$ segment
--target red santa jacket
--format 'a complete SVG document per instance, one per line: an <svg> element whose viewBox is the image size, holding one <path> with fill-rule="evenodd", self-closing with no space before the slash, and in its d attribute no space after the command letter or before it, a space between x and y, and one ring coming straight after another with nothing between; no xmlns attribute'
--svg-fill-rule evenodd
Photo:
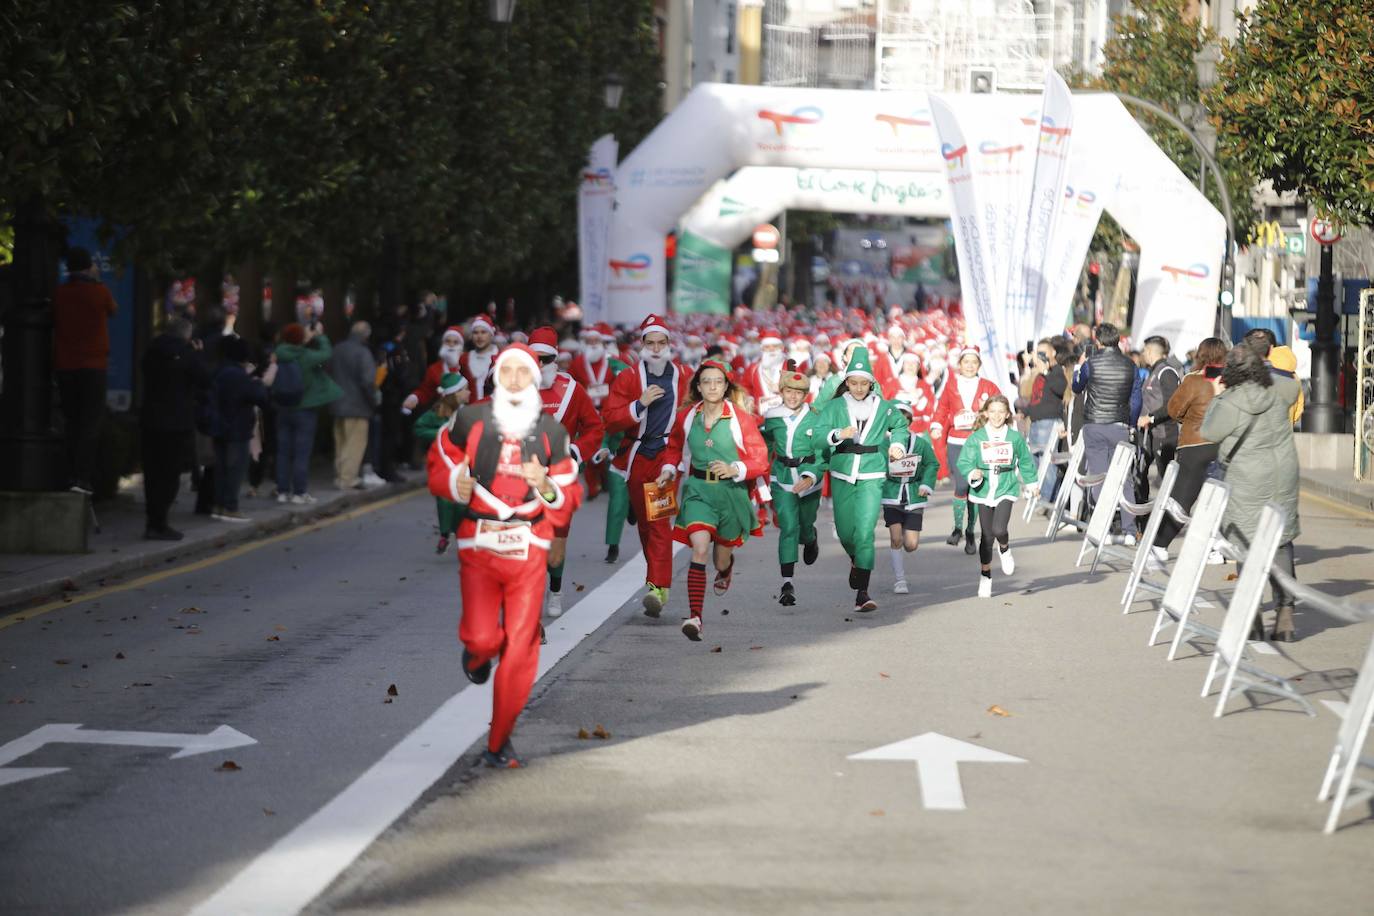
<svg viewBox="0 0 1374 916"><path fill-rule="evenodd" d="M601 360L594 364L589 361L584 353L579 353L573 358L570 368L571 374L581 386L585 388L595 406L600 407L609 393L609 387L616 374L612 371L610 358L604 356Z"/></svg>
<svg viewBox="0 0 1374 916"><path fill-rule="evenodd" d="M569 434L571 455L581 464L589 462L600 447L605 425L585 389L568 373L560 372L555 375L554 384L540 390L544 412L560 423Z"/></svg>
<svg viewBox="0 0 1374 916"><path fill-rule="evenodd" d="M457 544L460 551L479 549L476 538L479 521L528 522L531 528L530 544L547 550L556 527L567 527L582 498L576 464L569 453L567 433L553 418L541 414L531 431L521 440L504 438L496 428L490 403L464 406L432 444L427 460L429 490L437 497L457 501L457 482L464 467L475 480L474 490L458 528ZM533 456L546 465L555 496L551 502L525 485L519 464Z"/></svg>
<svg viewBox="0 0 1374 916"><path fill-rule="evenodd" d="M491 360L487 370L480 379L476 377L475 372L470 363L473 351L465 351L461 354L458 370L468 382L471 400L475 402L490 398L495 381L494 368L498 351L493 345Z"/></svg>
<svg viewBox="0 0 1374 916"><path fill-rule="evenodd" d="M410 394L417 398L418 403L414 412L422 412L438 398L438 389L443 375L451 371L441 360L437 360L428 365L420 385Z"/></svg>
<svg viewBox="0 0 1374 916"><path fill-rule="evenodd" d="M881 390L883 398L889 400L896 398L901 387L898 378L900 372L900 363L894 368L887 346L881 344L872 347L870 351L875 379Z"/></svg>
<svg viewBox="0 0 1374 916"><path fill-rule="evenodd" d="M962 443L972 432L975 416L989 398L1000 393L996 385L985 378L978 377L978 384L971 403L966 403L961 396L958 383L959 375L951 375L945 386L932 419L930 432L932 439L945 438L947 442Z"/></svg>
<svg viewBox="0 0 1374 916"><path fill-rule="evenodd" d="M782 371L780 367L770 383L761 362L756 362L746 368L739 382L753 400L754 412L761 417L770 409L781 404L781 391L779 383Z"/></svg>
<svg viewBox="0 0 1374 916"><path fill-rule="evenodd" d="M908 391L900 386L902 380L900 376L897 380L898 388L894 398L909 402L912 406L913 418L910 427L914 432L925 433L929 431L938 406L937 400L930 386L921 378L916 378L914 390Z"/></svg>
<svg viewBox="0 0 1374 916"><path fill-rule="evenodd" d="M647 370L641 360L618 374L602 407L601 414L607 433L626 433L611 467L623 477L627 477L639 448L640 438L645 435L648 410L638 401L647 385ZM687 399L692 372L674 360L670 365L673 373L675 391L669 391L663 396L673 398L674 410ZM665 435L671 431L671 424Z"/></svg>
<svg viewBox="0 0 1374 916"><path fill-rule="evenodd" d="M770 461L766 445L760 430L761 421L747 412L738 410L728 400L723 406L722 419L731 418L735 421L728 425L740 459L735 463L742 472L734 478L747 484L751 499L758 504L771 502L772 496L769 487ZM672 424L667 446L658 457L662 467L674 467L679 484L689 474L692 464L690 444L687 437L701 403L693 403L685 406L676 415ZM762 534L761 526L756 526L754 536Z"/></svg>

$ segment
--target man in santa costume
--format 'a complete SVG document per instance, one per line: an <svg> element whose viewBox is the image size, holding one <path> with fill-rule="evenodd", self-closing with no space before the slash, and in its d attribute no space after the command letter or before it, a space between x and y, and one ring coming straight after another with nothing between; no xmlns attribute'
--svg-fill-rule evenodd
<svg viewBox="0 0 1374 916"><path fill-rule="evenodd" d="M433 495L451 499L464 509L457 533L462 607L459 637L463 645L462 671L475 684L486 683L497 660L491 727L483 760L490 767L515 768L524 765L509 741L516 720L523 709L537 674L544 572L555 527L567 527L581 500L576 464L569 452L567 433L557 421L544 414L538 387L539 365L533 351L517 343L498 356L493 370L496 382L491 401L463 407L431 447L428 462L428 484Z"/></svg>
<svg viewBox="0 0 1374 916"><path fill-rule="evenodd" d="M478 315L470 322L468 333L470 348L461 355L459 371L467 379L474 403L492 396L495 384L494 363L500 348L496 342L495 327L489 318L484 315Z"/></svg>
<svg viewBox="0 0 1374 916"><path fill-rule="evenodd" d="M536 328L530 335L530 349L535 353L540 365L540 392L545 414L552 417L563 426L569 436L571 456L581 465L590 464L600 452L604 430L601 418L588 393L570 374L558 371L556 361L558 352L556 331L550 326ZM549 590L546 609L551 619L562 615L561 593L568 528L556 526L548 557L548 572Z"/></svg>
<svg viewBox="0 0 1374 916"><path fill-rule="evenodd" d="M782 405L781 388L781 375L786 356L782 340L778 335L769 331L760 340L759 360L746 368L743 375L743 387L752 400L754 413L762 418L769 410Z"/></svg>
<svg viewBox="0 0 1374 916"><path fill-rule="evenodd" d="M906 352L906 331L899 322L894 321L886 328L885 343L879 342L872 347L874 359L874 375L881 389L884 398L890 400L898 397L900 386L898 379L902 372L902 362Z"/></svg>
<svg viewBox="0 0 1374 916"><path fill-rule="evenodd" d="M610 470L625 479L647 566L646 581L649 590L643 600L646 615L657 618L667 601L672 577L673 518L666 517L650 522L646 511L644 485L657 481L662 462L657 458L665 446L675 412L688 396L691 372L672 359L668 325L661 316L649 315L640 326L641 354L639 364L619 373L603 406L602 417L608 432L625 434Z"/></svg>
<svg viewBox="0 0 1374 916"><path fill-rule="evenodd" d="M793 362L797 371L805 374L809 372L811 367L811 343L808 338L799 334L795 334L789 338L787 359Z"/></svg>
<svg viewBox="0 0 1374 916"><path fill-rule="evenodd" d="M967 479L956 467L961 449L973 431L978 412L989 398L1000 393L994 382L979 376L982 355L976 346L966 346L958 353L957 372L945 386L932 419L930 431L933 444L945 443L946 465L954 479L955 490L953 531L947 539L947 544L956 545L962 537L965 541L965 553L972 555L978 549L974 541L975 512L968 512L966 530L964 524L969 489Z"/></svg>
<svg viewBox="0 0 1374 916"><path fill-rule="evenodd" d="M908 403L912 409L911 432L927 435L937 406L937 401L932 390L921 376L922 365L920 357L914 352L908 351L903 355L901 372L897 377L897 391L894 399Z"/></svg>
<svg viewBox="0 0 1374 916"><path fill-rule="evenodd" d="M418 410L427 410L432 403L438 399L441 379L444 375L458 370L463 348L463 338L462 329L457 325L446 328L442 336L439 357L427 367L422 381L405 400L402 405L402 413L409 414Z"/></svg>

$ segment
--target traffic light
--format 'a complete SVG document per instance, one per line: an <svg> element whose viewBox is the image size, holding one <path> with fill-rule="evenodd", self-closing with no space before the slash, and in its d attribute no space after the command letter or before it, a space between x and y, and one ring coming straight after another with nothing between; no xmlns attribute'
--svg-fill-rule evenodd
<svg viewBox="0 0 1374 916"><path fill-rule="evenodd" d="M1219 294L1219 303L1224 307L1230 307L1234 302L1234 290L1235 263L1228 258L1223 261L1221 277L1221 288Z"/></svg>

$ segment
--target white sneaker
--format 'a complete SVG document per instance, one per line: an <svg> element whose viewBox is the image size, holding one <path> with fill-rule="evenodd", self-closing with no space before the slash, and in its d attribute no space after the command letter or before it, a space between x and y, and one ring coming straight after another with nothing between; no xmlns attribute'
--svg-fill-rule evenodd
<svg viewBox="0 0 1374 916"><path fill-rule="evenodd" d="M386 481L369 469L361 475L361 487L364 489L374 489L380 487L386 486Z"/></svg>
<svg viewBox="0 0 1374 916"><path fill-rule="evenodd" d="M1168 552L1166 548L1156 546L1152 546L1149 550L1146 556L1146 569L1153 571L1163 571L1167 568Z"/></svg>
<svg viewBox="0 0 1374 916"><path fill-rule="evenodd" d="M1226 558L1216 549L1210 551L1206 560L1206 565L1224 565L1226 562Z"/></svg>
<svg viewBox="0 0 1374 916"><path fill-rule="evenodd" d="M289 502L291 498L289 494L278 492L276 495L276 502L280 504L285 504Z"/></svg>
<svg viewBox="0 0 1374 916"><path fill-rule="evenodd" d="M1003 550L999 550L1001 568L1004 575L1012 575L1015 570L1015 562L1010 548Z"/></svg>
<svg viewBox="0 0 1374 916"><path fill-rule="evenodd" d="M298 494L290 496L290 503L297 505L307 505L316 503L318 499L307 493L305 494Z"/></svg>
<svg viewBox="0 0 1374 916"><path fill-rule="evenodd" d="M1119 545L1122 545L1132 547L1136 545L1136 538L1134 534L1123 534L1112 537L1112 541Z"/></svg>
<svg viewBox="0 0 1374 916"><path fill-rule="evenodd" d="M990 598L992 595L992 582L990 577L980 575L979 580L978 593L978 597L983 598Z"/></svg>
<svg viewBox="0 0 1374 916"><path fill-rule="evenodd" d="M547 597L546 608L546 612L549 618L556 619L560 617L564 612L561 600L561 593L554 593L550 592Z"/></svg>
<svg viewBox="0 0 1374 916"><path fill-rule="evenodd" d="M894 583L893 590L894 594L905 595L909 594L908 582L904 579L899 579Z"/></svg>

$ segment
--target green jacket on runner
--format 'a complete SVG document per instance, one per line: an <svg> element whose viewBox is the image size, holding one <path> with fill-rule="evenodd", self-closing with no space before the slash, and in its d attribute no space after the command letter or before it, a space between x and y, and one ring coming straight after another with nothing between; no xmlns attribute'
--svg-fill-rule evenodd
<svg viewBox="0 0 1374 916"><path fill-rule="evenodd" d="M838 431L857 425L853 409L858 403L847 392L824 404L820 425L825 433L825 441L830 448L829 469L832 476L851 484L863 480L886 480L888 468L888 449L893 433L899 433L897 441L901 442L900 433L908 427L910 421L891 401L883 400L874 388L865 401L876 401L872 416L854 440L840 440L835 436Z"/></svg>
<svg viewBox="0 0 1374 916"><path fill-rule="evenodd" d="M978 486L970 486L969 495L970 502L993 506L1004 501L1016 501L1022 486L1036 483L1037 469L1035 460L1020 433L1009 426L1005 426L1005 439L1000 443L990 440L988 427L980 427L972 432L962 447L957 466L966 477L975 467L985 472ZM995 464L984 459L984 452L991 453L999 444L1009 447L1009 455L1000 456ZM1004 447L999 450L1005 453L1008 449ZM1006 457L1010 460L1003 461L999 458Z"/></svg>
<svg viewBox="0 0 1374 916"><path fill-rule="evenodd" d="M810 405L804 404L796 415L785 406L779 406L767 411L762 429L763 437L770 450L770 482L789 488L797 483L802 475L812 475L814 485L800 495L807 495L819 487L825 468L825 436L820 413Z"/></svg>
<svg viewBox="0 0 1374 916"><path fill-rule="evenodd" d="M882 504L908 511L924 507L928 500L928 495L921 492L922 488L933 491L938 478L939 460L931 444L925 434L909 432L905 443L895 434L892 440L904 446L908 455L918 458L916 472L910 476L895 476L890 473L884 482Z"/></svg>

